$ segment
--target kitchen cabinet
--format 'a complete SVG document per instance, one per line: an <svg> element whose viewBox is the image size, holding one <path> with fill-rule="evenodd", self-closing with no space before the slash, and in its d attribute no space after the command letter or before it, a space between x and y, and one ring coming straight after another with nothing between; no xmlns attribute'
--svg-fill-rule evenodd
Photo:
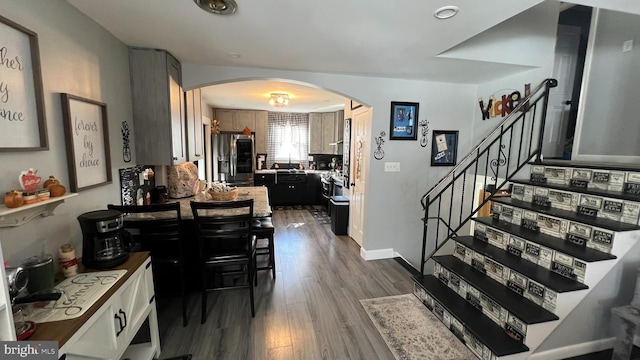
<svg viewBox="0 0 640 360"><path fill-rule="evenodd" d="M256 111L247 110L216 109L216 118L219 122L220 131L238 132L242 132L245 128L249 128L251 131L255 131L256 125Z"/></svg>
<svg viewBox="0 0 640 360"><path fill-rule="evenodd" d="M196 89L185 92L185 112L187 137L187 159L190 161L195 161L203 158L204 150L203 125L201 89Z"/></svg>
<svg viewBox="0 0 640 360"><path fill-rule="evenodd" d="M255 111L255 145L257 154L264 154L268 153L268 111Z"/></svg>
<svg viewBox="0 0 640 360"><path fill-rule="evenodd" d="M321 175L318 173L307 173L307 192L306 199L307 204L312 205L316 205L321 204L321 186L322 188L321 181Z"/></svg>
<svg viewBox="0 0 640 360"><path fill-rule="evenodd" d="M184 98L181 83L181 65L173 56L164 50L136 48L129 48L131 85L135 139L136 162L141 163L159 165L173 165L185 162L187 158L186 139L186 130L184 124Z"/></svg>
<svg viewBox="0 0 640 360"><path fill-rule="evenodd" d="M275 178L276 174L272 173L256 173L254 177L254 185L257 186L265 186L268 188L274 187L272 186L275 185Z"/></svg>
<svg viewBox="0 0 640 360"><path fill-rule="evenodd" d="M342 154L342 142L344 121L343 118L343 110L338 112L320 113L309 113L309 154Z"/></svg>
<svg viewBox="0 0 640 360"><path fill-rule="evenodd" d="M153 286L153 276L151 266L151 259L147 253L132 253L127 264L136 263L132 268L126 269L133 274L114 292L109 291L91 307L99 307L67 341L63 343L59 351L60 355L66 354L66 358L70 360L79 359L119 359L123 358L140 359L153 359L160 356L160 341ZM131 344L139 331L148 335L147 341ZM34 335L37 340L56 340L39 335L37 331ZM68 326L72 326L75 320L64 320ZM55 323L44 323L37 326L50 325ZM143 326L148 326L148 329L140 330Z"/></svg>

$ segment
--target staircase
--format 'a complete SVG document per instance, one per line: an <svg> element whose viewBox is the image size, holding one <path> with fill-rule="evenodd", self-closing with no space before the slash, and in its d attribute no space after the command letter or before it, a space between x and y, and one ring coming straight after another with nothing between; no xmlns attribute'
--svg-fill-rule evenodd
<svg viewBox="0 0 640 360"><path fill-rule="evenodd" d="M550 336L564 336L553 332L564 322L578 325L585 316L611 311L592 299L606 275L629 268L635 274L640 255L635 247L640 236L640 167L561 161L541 161L540 154L548 94L555 82L550 78L519 103L515 110L442 180L422 198L425 211L421 274L414 277L414 293L479 359L527 359ZM487 201L492 201L492 217L473 217ZM509 184L511 188L511 197L493 197ZM489 189L491 196L475 198L479 189ZM626 285L633 293L634 283L617 285L621 291Z"/></svg>

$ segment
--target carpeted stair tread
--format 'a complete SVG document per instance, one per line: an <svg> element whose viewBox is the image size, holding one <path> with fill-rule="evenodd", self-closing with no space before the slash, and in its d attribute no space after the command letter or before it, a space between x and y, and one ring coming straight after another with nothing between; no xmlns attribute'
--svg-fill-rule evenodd
<svg viewBox="0 0 640 360"><path fill-rule="evenodd" d="M503 204L529 210L544 214L598 227L618 232L619 231L627 231L640 229L640 226L608 219L591 217L577 214L577 213L570 211L553 208L547 208L535 205L533 203L506 197L502 197L498 198L493 198L492 201Z"/></svg>
<svg viewBox="0 0 640 360"><path fill-rule="evenodd" d="M544 184L533 182L527 179L511 179L510 182L525 185L541 187L572 192L612 198L640 202L640 195L626 194L621 192L604 190L600 189L590 188L580 188L557 184L545 183Z"/></svg>
<svg viewBox="0 0 640 360"><path fill-rule="evenodd" d="M490 350L495 355L499 357L524 352L529 350L527 346L520 342L513 339L506 334L505 330L491 320L432 275L428 275L423 277L414 277L414 280L419 284L453 316L459 321Z"/></svg>
<svg viewBox="0 0 640 360"><path fill-rule="evenodd" d="M592 262L615 259L617 257L614 255L583 246L577 245L565 240L545 234L539 232L535 232L502 220L497 220L491 217L483 217L481 218L473 218L473 220L494 228L536 243L587 262Z"/></svg>
<svg viewBox="0 0 640 360"><path fill-rule="evenodd" d="M556 320L559 318L556 315L527 299L519 295L505 286L474 269L470 266L452 255L446 255L442 256L436 256L432 258L449 270L457 275L503 307L512 314L527 324L533 324Z"/></svg>
<svg viewBox="0 0 640 360"><path fill-rule="evenodd" d="M541 284L551 289L556 292L562 293L572 291L587 289L586 285L553 272L529 261L511 254L486 242L476 239L472 236L457 236L454 240L484 255L509 268L518 272L524 276Z"/></svg>

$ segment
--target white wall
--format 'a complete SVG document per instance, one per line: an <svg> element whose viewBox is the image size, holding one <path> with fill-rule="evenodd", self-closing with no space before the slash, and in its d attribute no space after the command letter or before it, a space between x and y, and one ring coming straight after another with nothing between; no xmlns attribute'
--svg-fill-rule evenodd
<svg viewBox="0 0 640 360"><path fill-rule="evenodd" d="M635 145L640 134L640 125L637 108L640 90L640 16L604 10L594 11L586 67L580 103L582 107L579 111L574 148L574 159L637 163L640 159L640 147ZM627 52L622 52L623 41L634 40L633 50ZM603 139L616 139L616 141L603 141Z"/></svg>
<svg viewBox="0 0 640 360"><path fill-rule="evenodd" d="M0 15L30 29L38 34L49 145L49 151L0 153L0 188L3 192L20 187L17 181L19 172L33 167L45 180L50 174L58 177L67 188L69 183L60 93L67 93L107 103L113 183L84 191L80 195L70 199L56 209L56 215L48 218L37 218L26 225L0 229L0 238L5 258L12 265L16 265L24 258L43 252L57 254L58 245L70 241L81 251L81 236L77 216L90 210L105 209L107 204L120 202L118 168L126 167L122 156L121 123L126 120L133 132L127 47L109 33L63 0L30 0L26 1L0 0Z"/></svg>

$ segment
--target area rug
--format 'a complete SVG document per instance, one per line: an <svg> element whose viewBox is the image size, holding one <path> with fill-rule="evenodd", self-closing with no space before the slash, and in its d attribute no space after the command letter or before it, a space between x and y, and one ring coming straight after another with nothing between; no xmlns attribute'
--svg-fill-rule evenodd
<svg viewBox="0 0 640 360"><path fill-rule="evenodd" d="M396 296L359 300L394 356L398 360L422 359L437 360L477 360L476 356L461 342L412 294L405 294Z"/></svg>

